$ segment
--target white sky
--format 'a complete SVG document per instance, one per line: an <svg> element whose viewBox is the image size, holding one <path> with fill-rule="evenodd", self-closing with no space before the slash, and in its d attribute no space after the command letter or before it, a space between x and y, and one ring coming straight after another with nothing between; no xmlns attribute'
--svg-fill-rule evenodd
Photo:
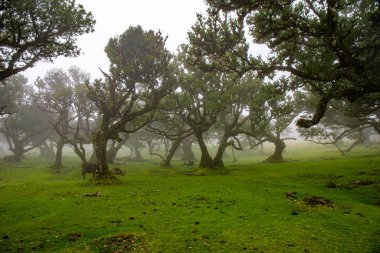
<svg viewBox="0 0 380 253"><path fill-rule="evenodd" d="M34 67L22 72L32 83L39 76L43 76L49 70L53 68L62 68L66 70L72 65L76 65L85 71L91 74L91 79L102 77L99 67L108 72L109 62L104 50L109 38L122 34L130 26L134 26L141 25L144 30L148 30L152 29L156 31L160 30L164 36L168 36L166 47L174 53L180 44L187 42L187 33L196 20L196 13L199 12L203 13L207 10L203 0L77 0L76 2L82 4L86 10L92 12L93 16L96 21L95 32L79 37L77 45L82 49L82 55L75 58L70 58L58 57L53 63L39 62Z"/></svg>

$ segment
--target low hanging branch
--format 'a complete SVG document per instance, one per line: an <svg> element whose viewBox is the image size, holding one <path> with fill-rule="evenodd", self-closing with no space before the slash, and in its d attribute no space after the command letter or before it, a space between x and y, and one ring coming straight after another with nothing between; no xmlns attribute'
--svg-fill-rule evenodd
<svg viewBox="0 0 380 253"><path fill-rule="evenodd" d="M146 139L141 138L141 140L145 141L147 143L149 151L149 155L153 156L157 156L161 158L160 159L162 160L162 164L165 160L165 159L161 154L154 152L154 146L151 141L150 141Z"/></svg>
<svg viewBox="0 0 380 253"><path fill-rule="evenodd" d="M236 150L242 151L243 149L242 145L239 139L235 136L231 137L234 139L229 142L231 147ZM235 140L236 142L238 145L235 144Z"/></svg>

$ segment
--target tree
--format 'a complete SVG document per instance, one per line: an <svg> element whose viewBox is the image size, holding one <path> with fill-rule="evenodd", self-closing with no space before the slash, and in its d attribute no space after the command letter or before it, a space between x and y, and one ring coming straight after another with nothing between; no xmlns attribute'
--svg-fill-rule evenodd
<svg viewBox="0 0 380 253"><path fill-rule="evenodd" d="M245 133L244 128L249 117L247 113L247 109L250 103L262 82L261 80L254 79L251 75L247 75L241 79L236 79L230 80L232 88L228 93L228 102L226 108L219 114L217 123L214 128L219 132L220 132L218 148L214 158L214 165L218 167L224 167L223 156L227 147L231 147L234 156L234 149L239 150L243 149L240 141L238 135Z"/></svg>
<svg viewBox="0 0 380 253"><path fill-rule="evenodd" d="M208 151L203 135L216 123L218 115L225 110L226 107L229 102L228 99L231 88L231 83L227 81L227 76L217 74L212 72L206 73L202 72L197 67L185 66L180 83L180 91L177 91L174 98L176 102L175 114L180 116L185 123L191 128L193 133L197 140L201 151L201 156L199 164L199 167L210 168L215 168L213 160Z"/></svg>
<svg viewBox="0 0 380 253"><path fill-rule="evenodd" d="M86 153L83 145L90 143L90 132L94 126L91 122L93 119L95 111L95 105L86 97L87 89L84 83L89 80L89 75L78 68L73 66L66 72L61 69L55 69L48 71L44 77L36 80L35 85L38 89L34 96L34 99L40 111L44 112L49 121L51 127L56 133L58 137L56 141L57 142L56 159L55 163L53 167L58 171L62 168L62 153L64 145L69 144L73 147L75 152L84 164L86 161Z"/></svg>
<svg viewBox="0 0 380 253"><path fill-rule="evenodd" d="M192 165L193 165L196 160L195 154L194 153L192 149L192 145L196 140L194 136L193 135L186 138L182 141L182 149L183 153L181 159L181 160L185 162L185 164Z"/></svg>
<svg viewBox="0 0 380 253"><path fill-rule="evenodd" d="M0 131L5 137L9 145L9 149L14 155L8 159L12 161L19 162L25 153L41 145L48 137L50 133L47 129L48 125L44 115L39 112L33 103L31 98L33 90L33 87L27 85L27 79L21 75L16 75L9 78L9 84L6 86L2 86L0 90L0 94L8 94L8 99L12 102L7 109L9 113L7 116L3 116Z"/></svg>
<svg viewBox="0 0 380 253"><path fill-rule="evenodd" d="M325 116L318 125L305 129L298 129L299 133L307 140L318 144L327 145L333 145L344 155L352 150L357 145L365 142L365 133L369 134L374 131L380 134L380 109L378 96L373 96L374 94L370 96L364 97L353 103L344 100L338 101L331 101L326 111ZM311 93L305 104L305 112L313 106L317 99ZM349 139L349 146L345 145Z"/></svg>
<svg viewBox="0 0 380 253"><path fill-rule="evenodd" d="M257 145L267 141L273 143L275 146L275 152L265 160L269 162L280 162L284 161L282 154L286 146L284 141L292 138L283 137L282 135L285 129L287 129L299 113L299 107L296 102L298 97L298 93L290 94L284 94L274 86L266 84L261 84L258 88L249 106L249 130L243 132L246 134L256 139L257 143L254 145Z"/></svg>
<svg viewBox="0 0 380 253"><path fill-rule="evenodd" d="M291 82L281 88L288 90L309 84L314 93L320 96L314 115L311 119L300 118L296 125L307 128L318 123L324 115L329 101L333 99L346 99L353 102L372 93L380 92L380 77L377 72L380 64L380 1L366 0L361 1L339 0L303 1L291 0L287 1L277 0L273 1L259 0L238 1L234 0L206 0L209 6L207 18L199 14L197 21L189 35L191 45L190 49L192 57L191 63L198 66L205 71L212 71L217 70L236 73L241 76L248 71L255 71L257 75L270 77L280 72L286 72L290 74ZM261 44L267 46L270 52L266 59L254 56L246 39L248 33L253 43Z"/></svg>
<svg viewBox="0 0 380 253"><path fill-rule="evenodd" d="M44 60L52 61L52 59L58 56L72 57L80 55L80 50L76 45L76 37L93 31L93 27L95 22L91 13L85 11L82 5L76 5L75 0L24 0L20 1L0 0L0 82L13 75L33 66L37 61Z"/></svg>
<svg viewBox="0 0 380 253"><path fill-rule="evenodd" d="M0 128L0 132L4 135L7 141L9 146L9 150L13 153L13 156L8 158L11 161L19 162L26 152L30 151L38 147L47 140L50 132L45 130L48 126L47 122L44 117L44 115L39 112L36 107L29 105L23 105L25 104L19 106L18 113L14 114L8 115L3 118L2 127Z"/></svg>
<svg viewBox="0 0 380 253"><path fill-rule="evenodd" d="M0 102L1 100L0 109L1 115L10 114L17 112L19 103L22 98L24 92L26 93L27 87L23 88L23 86L27 86L28 81L26 77L20 74L18 75L12 76L8 81L10 85L0 85Z"/></svg>
<svg viewBox="0 0 380 253"><path fill-rule="evenodd" d="M140 139L140 135L139 131L136 132L128 135L128 138L125 145L129 148L131 152L131 156L130 157L132 160L132 155L134 152L135 156L133 159L137 161L143 161L144 159L141 153L142 149L143 149L146 147Z"/></svg>
<svg viewBox="0 0 380 253"><path fill-rule="evenodd" d="M62 167L62 156L63 148L66 143L65 137L69 131L69 125L72 118L71 113L73 93L69 83L69 78L63 70L59 69L54 69L47 72L45 76L36 80L35 85L38 90L35 95L34 98L40 111L45 113L46 117L49 121L51 128L55 130L58 134L55 159L54 165L52 166L55 170L60 171Z"/></svg>
<svg viewBox="0 0 380 253"><path fill-rule="evenodd" d="M89 91L88 96L95 104L99 111L100 124L97 131L92 134L92 140L96 154L97 159L101 169L100 177L105 178L110 176L106 155L107 141L110 140L122 141L118 133L131 133L136 131L149 123L152 119L156 108L160 100L171 91L175 81L170 63L171 59L171 55L165 47L165 41L160 32L148 31L144 31L140 26L135 27L130 27L121 35L110 39L105 50L110 61L110 74L103 73L106 79L96 81L88 86Z"/></svg>
<svg viewBox="0 0 380 253"><path fill-rule="evenodd" d="M126 135L125 135L121 137L122 139L121 141L111 140L111 142L108 147L107 152L107 159L108 163L114 163L114 159L116 158L117 154L121 148L125 145L128 140L128 136Z"/></svg>
<svg viewBox="0 0 380 253"><path fill-rule="evenodd" d="M186 138L192 135L192 129L183 121L181 117L172 113L174 108L171 106L175 105L175 104L171 96L170 95L164 99L164 105L159 107L159 111L162 115L158 120L148 125L146 130L151 131L164 137L165 145L165 149L169 149L165 151L165 157L161 156L162 162L163 167L170 167L172 158L177 150ZM167 147L167 140L170 140L170 148ZM190 160L194 161L194 157L190 157ZM194 156L193 152L191 156Z"/></svg>

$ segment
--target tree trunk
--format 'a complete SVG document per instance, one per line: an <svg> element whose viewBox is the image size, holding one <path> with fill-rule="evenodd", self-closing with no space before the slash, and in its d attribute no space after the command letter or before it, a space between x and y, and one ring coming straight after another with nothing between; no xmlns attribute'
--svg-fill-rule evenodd
<svg viewBox="0 0 380 253"><path fill-rule="evenodd" d="M163 166L166 167L170 167L171 165L171 160L175 153L178 148L183 140L183 139L179 138L181 139L176 139L172 144L164 161Z"/></svg>
<svg viewBox="0 0 380 253"><path fill-rule="evenodd" d="M86 164L87 163L85 150L83 148L83 151L79 149L77 145L72 146L74 147L74 151L81 160L82 162L82 164Z"/></svg>
<svg viewBox="0 0 380 253"><path fill-rule="evenodd" d="M264 161L268 162L283 162L284 160L282 156L282 154L286 146L286 145L283 140L280 139L280 138L276 138L272 140L269 141L273 143L274 143L275 147L275 152L269 157Z"/></svg>
<svg viewBox="0 0 380 253"><path fill-rule="evenodd" d="M113 163L116 156L118 152L125 143L126 143L128 139L126 136L122 141L116 144L115 140L109 148L107 152L107 159L108 163Z"/></svg>
<svg viewBox="0 0 380 253"><path fill-rule="evenodd" d="M48 158L56 156L55 155L54 148L49 145L50 144L44 143L42 145L37 148L41 151L40 152L39 156L44 158Z"/></svg>
<svg viewBox="0 0 380 253"><path fill-rule="evenodd" d="M102 134L102 130L97 130L99 131L94 132L92 136L92 140L94 148L94 151L96 155L97 161L97 163L100 168L100 172L99 177L102 178L107 178L111 177L111 174L108 167L107 158L107 139L103 133Z"/></svg>
<svg viewBox="0 0 380 253"><path fill-rule="evenodd" d="M196 137L201 150L201 157L199 165L199 167L206 168L215 168L213 159L212 158L209 153L206 145L203 138L203 134L200 130L199 132L194 131L194 133Z"/></svg>
<svg viewBox="0 0 380 253"><path fill-rule="evenodd" d="M16 162L20 162L22 157L23 157L24 153L25 153L23 148L21 147L16 147L13 152L14 154L12 158L13 161Z"/></svg>
<svg viewBox="0 0 380 253"><path fill-rule="evenodd" d="M231 149L233 157L233 162L237 162L237 160L235 154L234 149L232 146Z"/></svg>
<svg viewBox="0 0 380 253"><path fill-rule="evenodd" d="M193 141L192 138L187 138L183 140L182 144L183 154L181 160L183 161L194 162L196 159L193 151L192 150L192 145Z"/></svg>
<svg viewBox="0 0 380 253"><path fill-rule="evenodd" d="M225 136L227 135L223 135L220 140L219 144L218 149L215 156L213 160L213 165L216 167L224 168L223 157L223 153L224 155L225 150L228 146L228 138Z"/></svg>
<svg viewBox="0 0 380 253"><path fill-rule="evenodd" d="M171 146L169 143L171 142L166 138L164 138L163 141L164 141L165 153L165 157L167 157L169 152L170 152Z"/></svg>
<svg viewBox="0 0 380 253"><path fill-rule="evenodd" d="M144 160L144 159L141 154L139 147L136 145L134 148L135 155L135 159L138 160Z"/></svg>
<svg viewBox="0 0 380 253"><path fill-rule="evenodd" d="M62 155L64 144L63 140L59 140L57 144L57 148L55 158L55 162L53 166L53 167L57 172L61 171L62 167Z"/></svg>
<svg viewBox="0 0 380 253"><path fill-rule="evenodd" d="M14 154L10 156L8 156L7 155L5 160L12 162L20 162L25 152L22 142L14 138L13 139L13 144L12 146L12 141L9 139L8 138L9 150Z"/></svg>

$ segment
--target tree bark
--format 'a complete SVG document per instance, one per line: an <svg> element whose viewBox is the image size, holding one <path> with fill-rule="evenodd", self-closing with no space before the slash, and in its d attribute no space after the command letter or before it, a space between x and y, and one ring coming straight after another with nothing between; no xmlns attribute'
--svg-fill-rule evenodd
<svg viewBox="0 0 380 253"><path fill-rule="evenodd" d="M18 139L14 138L10 138L9 136L5 135L6 138L9 146L9 150L14 154L10 156L6 156L6 158L5 160L12 162L20 162L22 157L25 152L23 145Z"/></svg>
<svg viewBox="0 0 380 253"><path fill-rule="evenodd" d="M236 155L235 157L235 152L233 147L231 147L231 149L233 157L233 162L237 162Z"/></svg>
<svg viewBox="0 0 380 253"><path fill-rule="evenodd" d="M59 140L57 144L57 148L55 158L55 162L53 166L53 167L57 172L61 171L62 167L62 155L64 144L63 140Z"/></svg>
<svg viewBox="0 0 380 253"><path fill-rule="evenodd" d="M268 162L283 162L284 160L282 156L282 154L286 146L285 142L279 138L276 138L272 140L268 140L271 142L275 145L275 150L273 154L264 161Z"/></svg>
<svg viewBox="0 0 380 253"><path fill-rule="evenodd" d="M18 147L16 146L13 152L14 154L12 160L15 162L20 162L25 152L23 148L22 147Z"/></svg>
<svg viewBox="0 0 380 253"><path fill-rule="evenodd" d="M172 142L172 144L164 161L163 166L166 167L170 167L171 165L171 161L173 156L183 140L183 139L179 138L181 139L176 139L176 140Z"/></svg>
<svg viewBox="0 0 380 253"><path fill-rule="evenodd" d="M183 161L187 161L192 162L196 160L194 153L192 150L192 145L193 141L192 138L187 138L183 140L182 144L183 154L181 160Z"/></svg>
<svg viewBox="0 0 380 253"><path fill-rule="evenodd" d="M213 160L213 164L215 167L224 168L223 157L223 153L224 155L225 150L228 146L228 136L227 138L225 133L221 138L219 142L218 150L217 151L215 156Z"/></svg>
<svg viewBox="0 0 380 253"><path fill-rule="evenodd" d="M206 145L203 138L203 133L200 131L194 131L194 133L196 137L201 150L201 158L200 160L199 167L206 168L215 168L213 159L212 158L209 153Z"/></svg>
<svg viewBox="0 0 380 253"><path fill-rule="evenodd" d="M126 143L128 139L126 136L122 141L116 144L115 140L109 148L107 152L107 159L108 163L113 163L116 156L118 152L125 143Z"/></svg>
<svg viewBox="0 0 380 253"><path fill-rule="evenodd" d="M139 148L137 145L134 147L135 156L135 160L144 160L144 158L143 158Z"/></svg>
<svg viewBox="0 0 380 253"><path fill-rule="evenodd" d="M82 162L82 164L86 164L87 163L85 150L84 149L80 150L77 145L72 146L74 147L74 151L81 160Z"/></svg>
<svg viewBox="0 0 380 253"><path fill-rule="evenodd" d="M102 178L107 178L111 177L111 173L110 173L107 161L107 138L105 134L103 134L102 130L97 130L99 131L94 132L92 136L92 140L94 148L94 151L96 155L97 161L97 163L100 169L99 177Z"/></svg>

